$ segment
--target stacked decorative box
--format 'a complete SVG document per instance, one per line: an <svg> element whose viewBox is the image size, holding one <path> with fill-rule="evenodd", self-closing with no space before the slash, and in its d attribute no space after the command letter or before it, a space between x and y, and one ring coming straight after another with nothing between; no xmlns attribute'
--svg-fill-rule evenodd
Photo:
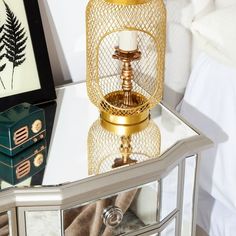
<svg viewBox="0 0 236 236"><path fill-rule="evenodd" d="M3 180L13 185L17 184L22 181L32 176L40 171L44 168L46 163L47 145L45 138L46 136L46 128L44 110L28 103L22 103L0 113L0 180Z"/></svg>

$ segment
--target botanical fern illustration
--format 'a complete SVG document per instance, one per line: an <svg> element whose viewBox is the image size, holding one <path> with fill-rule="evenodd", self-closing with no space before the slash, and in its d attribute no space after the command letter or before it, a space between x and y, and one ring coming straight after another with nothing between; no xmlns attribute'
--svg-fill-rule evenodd
<svg viewBox="0 0 236 236"><path fill-rule="evenodd" d="M24 27L21 26L21 24L8 5L4 0L4 5L5 3L7 17L6 22L4 28L4 39L3 39L5 46L6 51L6 55L5 55L8 60L13 63L13 66L11 80L11 89L13 89L13 82L14 72L15 68L19 66L25 61L26 57L24 52L26 48L26 44L27 38L26 33Z"/></svg>
<svg viewBox="0 0 236 236"><path fill-rule="evenodd" d="M0 61L4 58L5 54L6 53L2 52L5 46L3 42L4 38L4 34L2 34L4 27L4 23L0 28L0 35L2 35L0 38ZM1 65L0 66L0 72L1 72L5 69L6 65L6 63L5 63ZM4 89L6 89L1 77L0 75L0 81Z"/></svg>

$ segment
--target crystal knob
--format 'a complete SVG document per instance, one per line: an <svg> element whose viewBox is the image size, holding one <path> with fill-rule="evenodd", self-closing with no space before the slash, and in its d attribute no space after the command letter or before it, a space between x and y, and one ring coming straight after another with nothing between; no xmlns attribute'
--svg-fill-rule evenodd
<svg viewBox="0 0 236 236"><path fill-rule="evenodd" d="M114 206L110 206L106 208L103 211L102 218L103 216L103 223L107 226L111 228L117 227L121 222L123 218L123 214L122 210L118 207Z"/></svg>

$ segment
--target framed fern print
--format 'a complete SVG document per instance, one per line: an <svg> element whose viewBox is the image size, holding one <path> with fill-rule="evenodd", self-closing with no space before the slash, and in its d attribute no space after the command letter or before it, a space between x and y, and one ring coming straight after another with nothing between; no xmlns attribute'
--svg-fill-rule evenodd
<svg viewBox="0 0 236 236"><path fill-rule="evenodd" d="M11 106L22 102L39 103L52 100L56 98L54 84L44 35L38 4L37 0L0 0L0 111L5 109Z"/></svg>

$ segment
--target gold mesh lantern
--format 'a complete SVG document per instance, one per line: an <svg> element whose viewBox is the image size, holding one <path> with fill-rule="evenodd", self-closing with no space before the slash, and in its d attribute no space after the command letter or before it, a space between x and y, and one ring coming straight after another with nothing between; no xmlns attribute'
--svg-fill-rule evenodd
<svg viewBox="0 0 236 236"><path fill-rule="evenodd" d="M148 125L145 129L130 136L120 135L108 131L101 126L100 120L96 120L91 127L88 134L88 168L89 175L94 175L106 172L118 167L133 164L137 162L141 162L151 158L157 158L160 153L160 148L161 138L160 131L157 125L151 120Z"/></svg>
<svg viewBox="0 0 236 236"><path fill-rule="evenodd" d="M166 24L166 13L164 4L162 0L90 0L87 6L86 18L87 26L87 88L88 94L91 100L99 109L101 113L101 125L108 130L123 135L128 135L141 130L148 126L149 120L149 110L159 102L162 98L163 88Z"/></svg>

